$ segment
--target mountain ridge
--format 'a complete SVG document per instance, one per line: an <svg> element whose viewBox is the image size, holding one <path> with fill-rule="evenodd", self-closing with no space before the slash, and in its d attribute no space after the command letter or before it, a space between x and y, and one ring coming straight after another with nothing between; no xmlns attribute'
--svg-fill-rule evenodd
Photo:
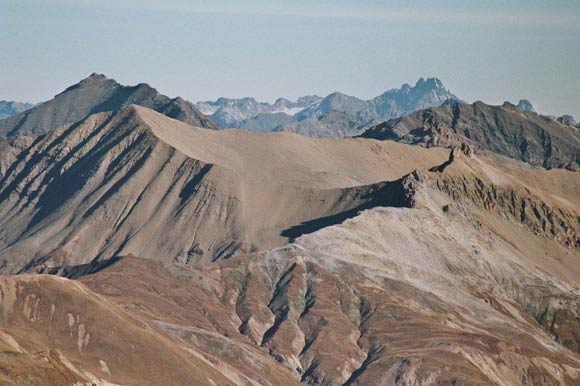
<svg viewBox="0 0 580 386"><path fill-rule="evenodd" d="M267 251L242 252L229 258L199 265L127 256L107 262L93 262L84 267L48 266L45 271L70 277L75 280L26 275L0 277L3 290L0 317L6 329L2 342L14 360L0 365L11 368L11 374L22 374L29 364L43 360L33 355L51 346L53 374L86 381L105 380L118 383L158 384L160 375L173 384L214 382L323 385L430 383L477 385L568 385L580 380L578 307L580 303L577 260L572 247L546 233L529 232L537 212L526 204L525 216L502 216L511 212L511 200L498 200L499 206L489 205L487 190L500 195L513 189L531 202L557 210L560 197L573 200L570 211L578 212L578 175L564 170L528 170L515 163L501 163L474 155L468 146L453 149L446 161L439 160L399 177L405 204L398 206L388 204L370 208ZM550 180L561 176L577 187L550 189ZM165 354L153 367L147 352L156 349ZM534 192L554 193L553 200L545 201ZM48 340L44 332L48 325L54 326ZM195 355L175 355L182 350ZM35 373L49 370L36 366ZM74 370L61 364L74 363ZM95 317L94 310L107 317Z"/></svg>
<svg viewBox="0 0 580 386"><path fill-rule="evenodd" d="M217 129L216 125L196 109L193 105L179 97L172 99L163 95L147 84L141 83L135 86L124 86L102 74L93 73L88 77L62 91L52 99L20 113L0 121L0 135L8 136L44 134L64 125L74 123L94 113L106 111L114 111L131 104L137 104L152 108L173 118L177 118L195 126Z"/></svg>
<svg viewBox="0 0 580 386"><path fill-rule="evenodd" d="M429 147L434 146L448 146L459 145L465 142L472 144L478 150L490 151L526 162L532 165L548 168L566 168L572 170L580 170L580 130L573 126L529 111L521 111L513 104L506 102L500 106L488 105L480 101L471 104L456 102L437 107L418 111L408 116L384 122L365 131L360 137L397 141Z"/></svg>
<svg viewBox="0 0 580 386"><path fill-rule="evenodd" d="M315 140L289 133L270 133L264 134L196 128L141 106L129 106L118 111L94 114L82 121L34 139L24 147L13 146L12 164L3 169L0 179L0 249L6 262L4 271L13 272L28 267L54 264L64 258L71 262L84 263L96 258L109 259L119 254L150 255L195 262L230 256L237 251L270 247L296 234L282 234L285 230L318 217L331 216L360 206L374 199L373 192L381 189L381 182L397 176L396 170L408 170L409 165L426 165L443 156L444 152L410 148L401 160L385 164L385 157L408 145L376 144L362 140ZM188 229L181 233L161 234L152 230L175 228ZM27 262L17 256L30 256Z"/></svg>

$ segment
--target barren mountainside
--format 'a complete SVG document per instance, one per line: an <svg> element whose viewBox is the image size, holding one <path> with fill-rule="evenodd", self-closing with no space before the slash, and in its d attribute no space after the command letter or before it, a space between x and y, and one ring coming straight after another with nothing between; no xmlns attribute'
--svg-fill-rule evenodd
<svg viewBox="0 0 580 386"><path fill-rule="evenodd" d="M493 106L478 102L467 104L459 103L447 103L442 106L418 111L406 117L392 120L378 125L364 132L361 137L395 141L424 146L451 146L469 143L479 150L489 151L545 168L566 168L572 170L580 170L580 129L563 121L558 121L527 111L520 111L513 105L507 102L501 106Z"/></svg>
<svg viewBox="0 0 580 386"><path fill-rule="evenodd" d="M114 80L100 74L92 74L91 76L68 88L50 100L20 113L0 121L0 136L32 135L45 134L64 125L74 123L94 113L109 111L115 111L132 104L148 107L168 116L198 127L217 128L217 126L190 103L178 97L173 99L163 95L147 84L141 84L134 86L122 86Z"/></svg>
<svg viewBox="0 0 580 386"><path fill-rule="evenodd" d="M369 138L311 138L287 132L264 133L198 128L147 107L132 105L96 113L42 135L1 138L0 147L0 383L10 385L299 385L441 385L500 386L577 385L580 379L580 173L564 169L543 169L495 154L473 151L492 137L467 135L469 125L479 121L478 132L489 133L491 116L506 149L525 122L558 146L562 130L576 129L553 121L545 129L535 114L505 107L456 104L417 113L400 122L416 122L428 111L430 127L419 146ZM451 126L464 131L447 131L439 114L448 109L457 118ZM566 153L554 150L549 160ZM330 112L326 124L335 125Z"/></svg>
<svg viewBox="0 0 580 386"><path fill-rule="evenodd" d="M5 272L16 272L26 267L62 264L62 260L70 264L88 263L94 258L105 259L130 253L170 261L207 261L229 256L236 251L270 248L299 234L303 222L334 215L385 199L379 196L383 181L393 180L417 167L424 167L445 159L445 151L356 139L346 140L316 140L285 133L261 134L231 131L217 131L195 128L145 108L131 106L114 113L98 113L80 122L35 139L28 148L13 150L12 163L0 177L0 248ZM180 232L165 232L164 229L184 229Z"/></svg>
<svg viewBox="0 0 580 386"><path fill-rule="evenodd" d="M466 146L463 151L455 149L447 161L432 160L432 165L402 176L383 190L402 199L352 214L340 224L329 225L268 251L239 253L229 259L194 264L183 261L169 262L157 255L142 259L130 256L83 265L52 268L73 280L44 275L0 277L3 355L11 360L0 364L5 382L39 384L49 378L56 384L102 380L119 384L154 385L158 384L343 385L573 385L580 381L580 302L578 244L570 243L549 228L533 228L544 221L536 209L524 209L521 216L513 216L511 201L490 204L495 195L513 196L513 202L536 202L543 211L561 216L557 226L567 226L566 234L578 240L578 174L561 170L541 171L473 156ZM561 180L566 182L551 190L550 183Z"/></svg>

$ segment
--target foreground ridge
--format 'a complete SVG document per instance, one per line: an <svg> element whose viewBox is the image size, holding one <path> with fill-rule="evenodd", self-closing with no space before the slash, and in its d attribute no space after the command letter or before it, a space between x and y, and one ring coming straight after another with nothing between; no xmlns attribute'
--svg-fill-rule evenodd
<svg viewBox="0 0 580 386"><path fill-rule="evenodd" d="M534 170L510 161L502 163L476 155L468 144L453 148L446 158L376 188L377 205L363 206L335 222L294 235L293 241L264 252L240 250L229 258L192 265L185 260L145 259L130 256L78 265L64 258L33 269L68 276L71 280L40 275L0 276L4 351L13 357L9 371L18 375L41 358L32 353L45 352L51 366L35 367L38 380L52 376L55 384L99 380L121 384L244 384L360 385L365 384L568 385L580 382L580 298L578 257L578 179L575 173L562 170ZM126 112L133 119L150 123L145 132L160 132L139 108ZM164 354L153 362L145 353L152 349ZM563 177L569 183L549 186ZM92 312L110 316L96 318ZM392 193L398 200L386 200Z"/></svg>

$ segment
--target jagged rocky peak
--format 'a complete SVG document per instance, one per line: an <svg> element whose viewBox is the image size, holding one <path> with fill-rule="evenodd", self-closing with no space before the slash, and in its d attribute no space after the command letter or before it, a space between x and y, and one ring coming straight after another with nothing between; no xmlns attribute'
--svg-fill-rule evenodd
<svg viewBox="0 0 580 386"><path fill-rule="evenodd" d="M521 99L516 106L519 111L524 112L536 112L534 107L530 101L526 99Z"/></svg>
<svg viewBox="0 0 580 386"><path fill-rule="evenodd" d="M503 108L510 110L517 111L519 110L517 106L512 103L508 101L505 101L502 105Z"/></svg>
<svg viewBox="0 0 580 386"><path fill-rule="evenodd" d="M401 89L400 90L404 92L409 92L412 88L408 83L404 83L401 87ZM424 78L419 78L422 79Z"/></svg>
<svg viewBox="0 0 580 386"><path fill-rule="evenodd" d="M93 72L86 78L82 81L92 80L103 79L109 79L105 74Z"/></svg>
<svg viewBox="0 0 580 386"><path fill-rule="evenodd" d="M274 104L276 106L285 106L291 103L288 99L284 98L277 98Z"/></svg>
<svg viewBox="0 0 580 386"><path fill-rule="evenodd" d="M445 89L445 88L442 82L437 78L430 78L424 79L426 78L420 77L416 83L415 88L439 89Z"/></svg>
<svg viewBox="0 0 580 386"><path fill-rule="evenodd" d="M464 142L459 146L454 146L451 151L449 160L452 161L458 158L465 157L470 158L474 158L474 151L473 147L469 144Z"/></svg>
<svg viewBox="0 0 580 386"><path fill-rule="evenodd" d="M365 129L380 122L410 114L420 109L438 106L448 100L459 100L459 98L450 92L439 78L419 78L413 85L405 83L399 88L390 89L375 98L367 100L336 91L323 98L316 95L303 96L294 101L279 97L274 103L256 102L253 98L231 99L222 97L214 101L203 101L196 104L199 109L208 115L223 128L237 128L245 130L272 131L290 131L316 137L341 137L345 135L351 136L359 134ZM332 111L345 114L338 124L320 124L319 119ZM286 114L287 122L282 122L278 113ZM249 99L253 103L244 103ZM261 122L257 126L256 121Z"/></svg>
<svg viewBox="0 0 580 386"><path fill-rule="evenodd" d="M309 95L307 96L299 97L296 102L301 105L305 105L306 106L319 101L323 98L317 95Z"/></svg>
<svg viewBox="0 0 580 386"><path fill-rule="evenodd" d="M118 82L113 79L107 77L106 75L97 73L93 73L89 75L89 76L70 86L60 93L56 95L57 97L61 95L65 94L74 90L91 88L98 87L114 88L120 86Z"/></svg>

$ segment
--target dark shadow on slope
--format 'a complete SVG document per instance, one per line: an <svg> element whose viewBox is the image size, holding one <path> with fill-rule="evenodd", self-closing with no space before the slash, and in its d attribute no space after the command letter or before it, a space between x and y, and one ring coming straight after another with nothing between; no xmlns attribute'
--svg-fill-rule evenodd
<svg viewBox="0 0 580 386"><path fill-rule="evenodd" d="M32 260L17 273L20 274L33 273L42 274L46 274L64 277L71 279L77 279L81 277L97 273L121 261L125 256L116 256L112 258L104 260L94 260L90 263L77 265L67 265L48 267L40 267L45 263L49 262L52 258L51 253L41 258Z"/></svg>
<svg viewBox="0 0 580 386"><path fill-rule="evenodd" d="M93 150L73 164L68 170L60 174L61 168L71 157L75 156L77 149L80 149L83 143L78 146L62 160L52 166L44 177L40 186L46 186L42 196L35 206L38 210L31 220L25 232L29 231L49 215L55 212L84 187L95 174L104 157L116 144L121 142L130 135L130 129L118 136L113 131L100 140L105 145ZM141 135L132 143L131 149L143 145L138 156L131 167L107 193L112 194L112 189L117 189L143 166L152 150L150 145L146 143L147 135ZM94 204L84 215L86 218L95 208ZM100 198L100 204L109 196ZM30 198L35 199L38 192Z"/></svg>
<svg viewBox="0 0 580 386"><path fill-rule="evenodd" d="M404 183L406 176L401 179L369 186L354 188L345 192L354 192L361 195L356 201L363 201L363 203L352 208L335 214L306 221L286 229L281 232L281 236L288 238L291 243L301 235L312 233L323 228L341 223L350 218L357 216L359 212L377 207L412 207L413 201L409 190Z"/></svg>
<svg viewBox="0 0 580 386"><path fill-rule="evenodd" d="M196 189L203 179L212 168L212 164L206 164L201 167L198 173L193 176L185 185L179 195L181 201L180 204L181 205L195 193Z"/></svg>
<svg viewBox="0 0 580 386"><path fill-rule="evenodd" d="M379 355L383 350L383 347L371 347L367 353L367 356L359 368L354 371L349 378L342 386L352 386L359 385L357 379L365 372L369 365L370 365L374 362L379 359ZM407 364L408 359L404 359L403 363Z"/></svg>
<svg viewBox="0 0 580 386"><path fill-rule="evenodd" d="M105 260L94 261L90 263L68 267L65 268L62 276L66 277L70 279L77 279L83 276L94 274L103 270L121 261L125 256L115 256L115 257Z"/></svg>

